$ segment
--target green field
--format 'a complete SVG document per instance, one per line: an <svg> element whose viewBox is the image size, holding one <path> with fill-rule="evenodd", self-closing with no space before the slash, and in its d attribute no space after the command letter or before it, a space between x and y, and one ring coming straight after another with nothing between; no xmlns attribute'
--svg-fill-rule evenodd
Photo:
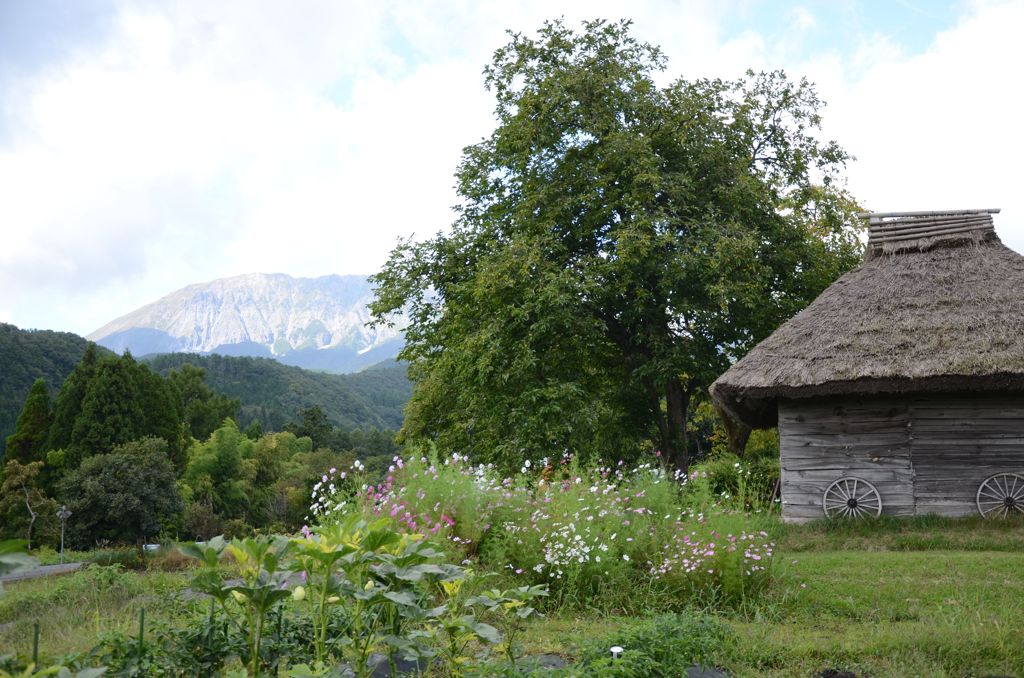
<svg viewBox="0 0 1024 678"><path fill-rule="evenodd" d="M921 519L854 526L774 526L781 550L775 560L776 582L766 595L742 609L717 615L734 632L732 639L714 652L714 662L736 676L816 676L826 669L848 670L860 676L1024 676L1024 526L1014 523ZM141 607L155 624L184 619L189 604L179 594L188 582L185 574L157 571L123 572L98 567L87 572L8 585L0 601L0 652L29 653L34 620L42 625L41 653L48 659L89 649L99 634L113 630L132 633ZM527 653L556 653L572 659L586 642L635 622L637 618L552 610L548 617L531 625L523 639Z"/></svg>

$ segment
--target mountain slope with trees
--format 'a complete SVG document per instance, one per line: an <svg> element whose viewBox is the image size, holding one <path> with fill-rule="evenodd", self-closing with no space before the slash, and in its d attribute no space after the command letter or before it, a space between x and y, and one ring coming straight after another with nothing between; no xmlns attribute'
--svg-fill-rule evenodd
<svg viewBox="0 0 1024 678"><path fill-rule="evenodd" d="M37 379L43 379L46 389L50 395L55 394L84 354L89 343L86 339L72 333L43 330L25 330L6 323L0 323L0 415L0 458L4 455L7 436L14 432L16 421L25 403L28 393ZM110 355L107 350L102 349L101 354Z"/></svg>
<svg viewBox="0 0 1024 678"><path fill-rule="evenodd" d="M319 407L330 423L344 429L396 429L401 426L404 406L412 392L405 366L392 362L387 362L358 373L341 375L315 372L280 364L275 359L174 353L150 357L146 361L157 373L166 374L185 365L192 365L205 371L205 382L212 390L240 401L238 423L243 429L258 420L263 430L281 430L304 408Z"/></svg>

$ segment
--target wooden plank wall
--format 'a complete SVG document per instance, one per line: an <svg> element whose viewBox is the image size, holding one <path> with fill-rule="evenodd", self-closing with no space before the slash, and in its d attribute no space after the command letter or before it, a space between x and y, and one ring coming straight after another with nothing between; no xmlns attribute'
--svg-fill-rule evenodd
<svg viewBox="0 0 1024 678"><path fill-rule="evenodd" d="M823 517L822 502L824 491L836 479L853 476L868 480L879 490L885 512L895 515L914 515L913 474L910 458L910 408L900 399L881 399L859 400L847 397L814 399L803 401L779 401L779 415L782 515L787 522L802 522Z"/></svg>
<svg viewBox="0 0 1024 678"><path fill-rule="evenodd" d="M977 514L976 495L980 483L995 473L1008 472L1024 473L1024 396L1003 395L989 396L974 396L916 397L911 401L912 421L911 449L915 476L915 496L918 514L930 513L955 516Z"/></svg>
<svg viewBox="0 0 1024 678"><path fill-rule="evenodd" d="M969 395L965 394L870 398L839 397L779 402L783 518L788 521L799 522L822 517L821 497L829 484L840 477L857 476L874 484L882 497L883 512L894 515L933 513L943 515L970 515L976 513L975 496L980 482L998 472L1024 472L1024 395Z"/></svg>

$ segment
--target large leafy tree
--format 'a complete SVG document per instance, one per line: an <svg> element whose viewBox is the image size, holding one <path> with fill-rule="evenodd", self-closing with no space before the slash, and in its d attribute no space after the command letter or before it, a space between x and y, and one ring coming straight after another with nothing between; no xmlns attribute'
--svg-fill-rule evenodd
<svg viewBox="0 0 1024 678"><path fill-rule="evenodd" d="M688 466L684 428L690 403L721 371L858 260L860 246L852 229L854 205L835 180L848 156L838 145L817 139L821 103L811 85L774 71L737 80L680 80L660 88L654 77L666 64L660 51L631 37L628 24L594 21L575 32L560 22L548 22L535 38L515 34L485 70L486 87L495 93L498 127L489 137L466 149L457 173L458 213L451 230L424 242L401 242L376 280L377 297L371 309L380 323L402 309L411 317L402 358L410 361L415 390L406 413L404 437L436 439L442 446L515 465L524 455L545 455L566 450L611 458L655 447L680 469Z"/></svg>
<svg viewBox="0 0 1024 678"><path fill-rule="evenodd" d="M176 473L168 455L168 443L160 438L150 437L117 446L110 453L93 455L87 458L61 482L61 493L73 515L69 525L72 542L86 548L100 539L135 542L141 559L145 540L157 534L163 523L176 517L184 509L176 483Z"/></svg>

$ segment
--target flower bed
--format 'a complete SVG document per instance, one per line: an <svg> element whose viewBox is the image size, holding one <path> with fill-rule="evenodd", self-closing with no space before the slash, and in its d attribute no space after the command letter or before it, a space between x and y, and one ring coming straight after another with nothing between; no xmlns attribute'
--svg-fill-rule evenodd
<svg viewBox="0 0 1024 678"><path fill-rule="evenodd" d="M314 492L313 511L321 522L353 512L391 520L400 532L440 537L463 558L472 558L485 569L499 570L524 584L548 584L554 603L622 611L644 607L673 608L695 602L732 605L761 590L770 580L774 545L756 518L714 502L699 471L687 477L654 464L581 467L569 455L556 460L525 461L518 475L500 477L491 466L475 464L455 453L446 459L433 455L396 459L380 484L363 484L358 465L344 473L332 468Z"/></svg>

